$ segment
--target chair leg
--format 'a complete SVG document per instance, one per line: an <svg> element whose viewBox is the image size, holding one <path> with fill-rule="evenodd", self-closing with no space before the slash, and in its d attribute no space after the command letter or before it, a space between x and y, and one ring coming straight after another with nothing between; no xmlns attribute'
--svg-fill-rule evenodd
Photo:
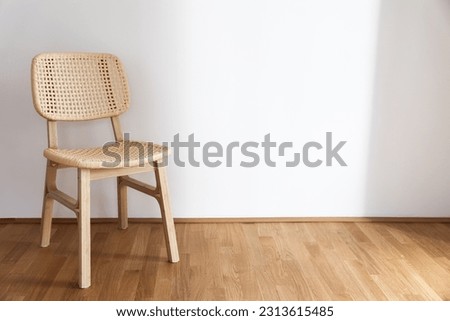
<svg viewBox="0 0 450 321"><path fill-rule="evenodd" d="M91 266L90 262L91 256L90 245L91 241L90 236L90 169L78 169L78 200L79 204L78 221L79 245L79 284L80 288L88 288L91 284Z"/></svg>
<svg viewBox="0 0 450 321"><path fill-rule="evenodd" d="M179 261L179 256L174 223L171 211L169 199L168 186L166 174L166 168L160 163L155 162L154 165L155 169L155 173L157 184L157 188L159 189L160 195L157 199L160 206L163 224L166 244L167 252L169 261L175 263Z"/></svg>
<svg viewBox="0 0 450 321"><path fill-rule="evenodd" d="M122 182L121 177L117 177L117 190L118 206L119 228L122 229L127 229L128 227L128 220L127 191L127 187L124 183L123 185Z"/></svg>
<svg viewBox="0 0 450 321"><path fill-rule="evenodd" d="M51 166L50 161L47 161L46 173L44 190L43 205L42 209L41 230L41 247L48 247L50 243L51 231L52 220L52 216L54 200L48 196L51 187L52 188L56 189L56 180L57 166Z"/></svg>

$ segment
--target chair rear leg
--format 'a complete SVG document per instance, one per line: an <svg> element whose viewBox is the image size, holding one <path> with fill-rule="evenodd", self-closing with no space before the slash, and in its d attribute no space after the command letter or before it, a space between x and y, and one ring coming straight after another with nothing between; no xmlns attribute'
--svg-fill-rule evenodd
<svg viewBox="0 0 450 321"><path fill-rule="evenodd" d="M179 261L179 255L177 243L176 234L175 228L170 206L169 197L168 186L166 172L166 168L160 163L154 162L156 180L157 182L157 187L159 190L160 194L157 199L160 206L165 237L165 239L168 257L170 262L175 263Z"/></svg>
<svg viewBox="0 0 450 321"><path fill-rule="evenodd" d="M127 229L128 227L128 220L127 191L127 187L126 185L122 183L122 181L121 177L117 177L117 188L118 208L119 228L122 229Z"/></svg>
<svg viewBox="0 0 450 321"><path fill-rule="evenodd" d="M91 248L90 225L90 173L89 169L78 169L78 200L79 204L78 221L79 245L79 284L80 288L88 288L91 284Z"/></svg>
<svg viewBox="0 0 450 321"><path fill-rule="evenodd" d="M43 204L42 208L41 231L41 247L48 247L50 243L51 234L52 216L54 200L48 196L50 189L56 189L56 180L57 166L52 166L51 162L47 161L46 173L44 191Z"/></svg>

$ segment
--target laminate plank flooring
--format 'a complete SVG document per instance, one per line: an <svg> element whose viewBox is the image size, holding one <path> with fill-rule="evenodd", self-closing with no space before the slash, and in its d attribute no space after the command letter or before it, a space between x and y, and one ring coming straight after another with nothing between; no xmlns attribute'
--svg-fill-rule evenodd
<svg viewBox="0 0 450 321"><path fill-rule="evenodd" d="M116 224L106 223L92 224L92 287L82 290L77 287L78 251L76 224L53 224L52 239L49 248L39 248L40 228L39 224L0 224L0 300L299 300L450 300L450 223L439 223L319 222L312 223L177 223L176 227L181 261L175 265L167 261L162 224L130 223L128 230L119 230Z"/></svg>

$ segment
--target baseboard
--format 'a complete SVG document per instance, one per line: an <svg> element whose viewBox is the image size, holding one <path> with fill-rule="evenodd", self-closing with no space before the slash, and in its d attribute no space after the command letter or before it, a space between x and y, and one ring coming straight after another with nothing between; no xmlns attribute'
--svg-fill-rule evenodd
<svg viewBox="0 0 450 321"><path fill-rule="evenodd" d="M243 218L174 218L175 223L184 224L196 224L200 223L205 224L230 223L321 223L353 223L357 222L362 223L450 223L450 217L250 217ZM0 218L0 224L39 224L41 220L40 218ZM129 218L129 223L145 223L150 224L161 223L161 218ZM91 222L95 224L117 223L117 218L92 218ZM54 218L52 223L59 224L76 224L76 218Z"/></svg>

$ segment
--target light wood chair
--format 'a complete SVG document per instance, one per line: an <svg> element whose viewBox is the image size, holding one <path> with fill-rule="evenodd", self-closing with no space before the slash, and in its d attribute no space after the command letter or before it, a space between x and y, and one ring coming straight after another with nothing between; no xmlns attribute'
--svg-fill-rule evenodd
<svg viewBox="0 0 450 321"><path fill-rule="evenodd" d="M179 257L175 229L170 207L165 165L164 161L167 156L167 148L156 144L141 142L132 142L124 140L118 116L129 109L129 95L128 84L122 64L117 57L109 54L85 53L44 53L36 56L32 62L32 90L34 107L39 114L47 119L48 139L48 148L43 151L47 162L41 226L41 247L48 247L50 242L53 204L55 200L72 210L77 215L79 239L79 287L84 288L91 286L90 242L90 181L110 177L117 177L117 187L119 227L125 230L128 226L127 203L127 186L154 197L160 205L169 262L179 262ZM106 146L95 148L63 149L58 147L57 130L57 121L85 121L110 117L116 142ZM56 179L58 169L69 167L78 169L78 200L74 199L57 188ZM156 187L146 184L128 176L132 174L155 171Z"/></svg>

